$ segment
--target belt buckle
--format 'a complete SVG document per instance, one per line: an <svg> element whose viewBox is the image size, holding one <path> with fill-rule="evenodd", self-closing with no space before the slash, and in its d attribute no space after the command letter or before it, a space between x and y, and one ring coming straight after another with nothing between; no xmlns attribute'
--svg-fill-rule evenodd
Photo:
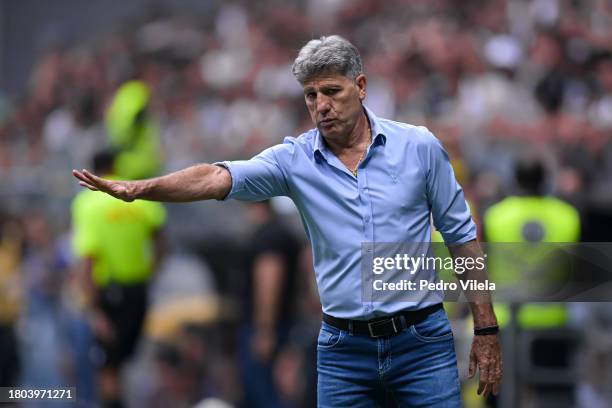
<svg viewBox="0 0 612 408"><path fill-rule="evenodd" d="M374 330L375 326L379 326L388 324L389 320L391 322L393 330L393 334L397 334L399 331L395 322L395 318L391 318L377 321L373 322L369 322L367 325L370 336L373 338L383 337L386 334L375 334Z"/></svg>

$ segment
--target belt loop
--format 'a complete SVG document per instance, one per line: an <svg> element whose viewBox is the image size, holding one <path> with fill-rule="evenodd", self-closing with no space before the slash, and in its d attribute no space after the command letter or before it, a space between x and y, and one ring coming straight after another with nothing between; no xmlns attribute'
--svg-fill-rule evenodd
<svg viewBox="0 0 612 408"><path fill-rule="evenodd" d="M353 329L353 322L352 320L348 320L348 331L351 336L354 334Z"/></svg>
<svg viewBox="0 0 612 408"><path fill-rule="evenodd" d="M405 316L402 314L400 314L400 316L401 326L403 330L405 330L409 327L407 325Z"/></svg>

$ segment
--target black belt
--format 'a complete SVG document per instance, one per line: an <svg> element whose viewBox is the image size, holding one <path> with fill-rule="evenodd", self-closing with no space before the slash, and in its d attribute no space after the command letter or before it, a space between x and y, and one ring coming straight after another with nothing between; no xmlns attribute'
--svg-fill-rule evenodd
<svg viewBox="0 0 612 408"><path fill-rule="evenodd" d="M323 313L323 321L341 330L350 331L354 334L361 335L366 335L375 338L380 337L391 336L398 333L412 325L416 324L424 320L429 315L443 308L442 302L435 305L429 306L418 310L401 312L393 315L377 318L365 321L363 320L354 320L337 318Z"/></svg>

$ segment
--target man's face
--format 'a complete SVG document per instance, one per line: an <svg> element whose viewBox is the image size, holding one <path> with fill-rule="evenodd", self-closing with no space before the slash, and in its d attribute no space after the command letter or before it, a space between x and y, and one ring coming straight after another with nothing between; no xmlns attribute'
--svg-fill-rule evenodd
<svg viewBox="0 0 612 408"><path fill-rule="evenodd" d="M336 73L323 73L305 81L303 85L306 105L312 120L324 137L329 140L341 140L349 135L362 112L362 102L365 97L366 76L361 74L352 80L343 75Z"/></svg>

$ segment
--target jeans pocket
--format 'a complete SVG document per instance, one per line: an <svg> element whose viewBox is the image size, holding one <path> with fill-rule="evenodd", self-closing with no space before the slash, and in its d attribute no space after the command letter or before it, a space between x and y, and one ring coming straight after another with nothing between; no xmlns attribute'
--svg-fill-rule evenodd
<svg viewBox="0 0 612 408"><path fill-rule="evenodd" d="M451 327L445 312L441 310L430 315L424 320L410 327L410 331L414 337L423 342L434 342L452 339L453 335Z"/></svg>
<svg viewBox="0 0 612 408"><path fill-rule="evenodd" d="M340 343L344 336L345 332L329 325L324 322L321 327L317 341L317 349L330 349L335 347Z"/></svg>

